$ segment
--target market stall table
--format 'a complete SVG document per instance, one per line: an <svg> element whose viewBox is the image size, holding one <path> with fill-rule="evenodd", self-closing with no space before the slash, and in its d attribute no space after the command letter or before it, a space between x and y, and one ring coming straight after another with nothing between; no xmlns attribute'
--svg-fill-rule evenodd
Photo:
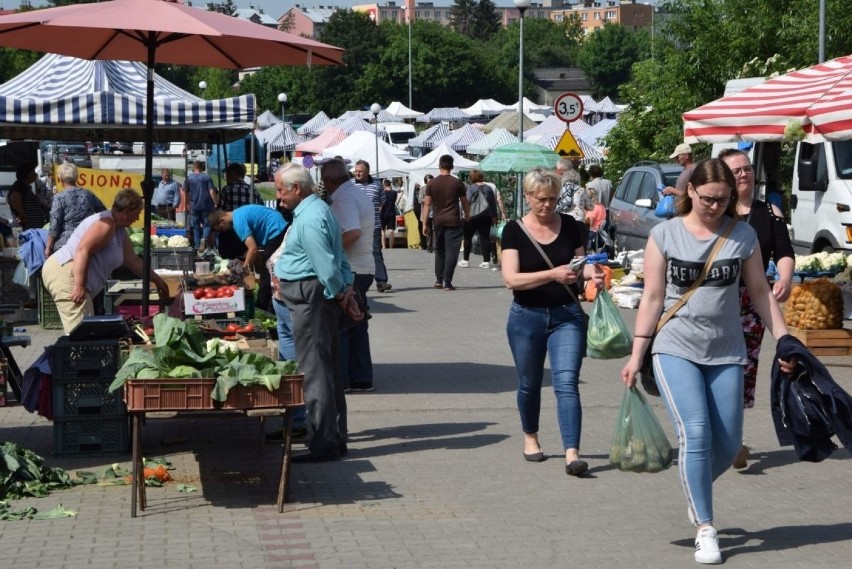
<svg viewBox="0 0 852 569"><path fill-rule="evenodd" d="M277 504L279 513L283 512L283 508L289 483L289 471L291 451L292 410L303 405L303 375L283 376L278 391L271 392L263 386L246 387L238 384L229 390L227 400L215 409L211 395L216 380L209 379L178 379L128 380L125 389L125 399L131 420L132 440L132 460L131 517L136 517L137 507L144 511L147 505L141 439L142 424L147 413L170 411L175 412L175 418L186 418L197 417L201 414L218 416L240 414L264 417L277 410L284 417L285 433L278 487Z"/></svg>

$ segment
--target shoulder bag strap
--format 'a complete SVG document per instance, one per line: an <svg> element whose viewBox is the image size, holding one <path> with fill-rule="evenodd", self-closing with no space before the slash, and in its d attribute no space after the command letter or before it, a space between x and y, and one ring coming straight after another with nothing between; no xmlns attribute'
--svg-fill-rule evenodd
<svg viewBox="0 0 852 569"><path fill-rule="evenodd" d="M704 266L694 282L674 305L662 315L655 329L655 335L674 315L679 309L683 307L689 298L704 281L715 258L737 222L736 218L731 220L724 231L716 241L706 261Z"/></svg>
<svg viewBox="0 0 852 569"><path fill-rule="evenodd" d="M524 232L550 268L553 269L554 265L535 238L532 235L521 219L517 220L519 225ZM579 304L579 300L574 292L568 284L561 283L571 296L573 300Z"/></svg>

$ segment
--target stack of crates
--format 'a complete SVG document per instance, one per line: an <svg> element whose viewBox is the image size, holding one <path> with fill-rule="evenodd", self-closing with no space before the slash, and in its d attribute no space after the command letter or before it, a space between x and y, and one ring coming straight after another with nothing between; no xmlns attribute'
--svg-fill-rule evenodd
<svg viewBox="0 0 852 569"><path fill-rule="evenodd" d="M196 252L192 247L178 248L167 247L169 248L157 248L151 249L151 269L162 269L192 272L195 270L195 262Z"/></svg>
<svg viewBox="0 0 852 569"><path fill-rule="evenodd" d="M45 329L62 329L62 324L57 307L51 295L45 288L40 277L36 281L38 309L38 322L41 327Z"/></svg>
<svg viewBox="0 0 852 569"><path fill-rule="evenodd" d="M81 341L72 341L63 336L53 347L51 358L51 368L53 376L54 452L55 456L108 456L125 454L130 447L129 421L121 390L110 393L108 389L123 361L127 348L126 340L108 339Z"/></svg>

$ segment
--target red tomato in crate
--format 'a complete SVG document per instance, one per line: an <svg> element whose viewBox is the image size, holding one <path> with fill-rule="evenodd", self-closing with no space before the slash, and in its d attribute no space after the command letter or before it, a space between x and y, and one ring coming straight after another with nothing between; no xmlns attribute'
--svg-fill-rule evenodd
<svg viewBox="0 0 852 569"><path fill-rule="evenodd" d="M203 288L198 288L193 291L193 297L197 300L201 299L205 297L205 289Z"/></svg>

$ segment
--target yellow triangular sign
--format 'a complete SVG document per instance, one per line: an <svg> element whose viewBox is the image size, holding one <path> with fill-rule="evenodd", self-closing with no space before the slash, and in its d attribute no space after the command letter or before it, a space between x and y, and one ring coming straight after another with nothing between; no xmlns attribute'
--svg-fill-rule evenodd
<svg viewBox="0 0 852 569"><path fill-rule="evenodd" d="M559 142L556 146L554 150L556 153L563 157L570 158L577 158L581 159L585 157L584 153L583 153L569 129L566 128Z"/></svg>

